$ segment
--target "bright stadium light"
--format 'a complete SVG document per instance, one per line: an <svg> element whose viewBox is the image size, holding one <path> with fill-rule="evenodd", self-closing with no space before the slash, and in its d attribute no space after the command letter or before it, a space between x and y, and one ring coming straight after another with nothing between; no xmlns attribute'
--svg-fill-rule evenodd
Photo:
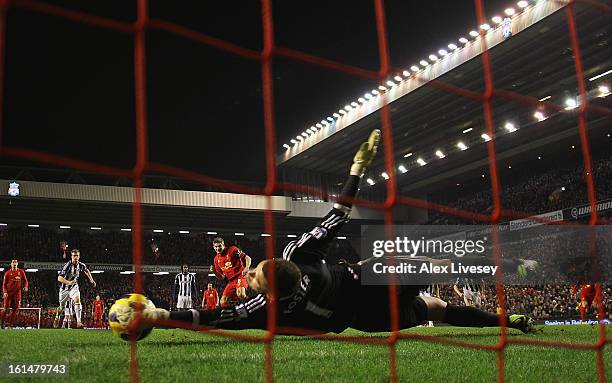
<svg viewBox="0 0 612 383"><path fill-rule="evenodd" d="M436 156L441 159L446 157L444 153L440 150L437 150L435 153Z"/></svg>
<svg viewBox="0 0 612 383"><path fill-rule="evenodd" d="M397 75L395 77L394 75L394 80L400 82L403 80L401 76Z"/></svg>
<svg viewBox="0 0 612 383"><path fill-rule="evenodd" d="M418 63L420 63L420 65L424 66L428 66L429 64L427 61L423 60L422 60Z"/></svg>
<svg viewBox="0 0 612 383"><path fill-rule="evenodd" d="M217 235L218 233L214 231L207 231L207 233L205 234L210 235Z"/></svg>
<svg viewBox="0 0 612 383"><path fill-rule="evenodd" d="M438 59L438 57L436 55L432 54L431 54L428 56L429 60L433 61L437 61Z"/></svg>
<svg viewBox="0 0 612 383"><path fill-rule="evenodd" d="M362 97L360 97L359 99L358 97L358 102L363 103L367 102L366 101L366 99Z"/></svg>
<svg viewBox="0 0 612 383"><path fill-rule="evenodd" d="M458 49L458 46L456 44L450 43L452 44L448 44L448 48L452 50L454 50Z"/></svg>
<svg viewBox="0 0 612 383"><path fill-rule="evenodd" d="M126 275L134 274L136 272L132 271L122 271L120 272L119 273L119 274Z"/></svg>
<svg viewBox="0 0 612 383"><path fill-rule="evenodd" d="M463 151L469 148L467 147L469 146L467 146L462 142L461 141L457 143L457 147L461 150Z"/></svg>
<svg viewBox="0 0 612 383"><path fill-rule="evenodd" d="M309 134L313 134L314 132L312 128L309 128L305 131Z"/></svg>
<svg viewBox="0 0 612 383"><path fill-rule="evenodd" d="M337 238L337 239L341 240L345 240L348 238L345 236L339 236L335 238Z"/></svg>
<svg viewBox="0 0 612 383"><path fill-rule="evenodd" d="M495 17L491 17L493 18L491 19L493 23L497 24L501 23L503 19L499 16L493 16Z"/></svg>
<svg viewBox="0 0 612 383"><path fill-rule="evenodd" d="M27 226L31 228L37 228L41 225L35 224L28 224Z"/></svg>
<svg viewBox="0 0 612 383"><path fill-rule="evenodd" d="M38 270L40 269L32 268L28 268L24 271L27 272L32 273L40 271Z"/></svg>
<svg viewBox="0 0 612 383"><path fill-rule="evenodd" d="M5 223L0 223L0 226L5 227L8 225Z"/></svg>
<svg viewBox="0 0 612 383"><path fill-rule="evenodd" d="M504 12L507 16L511 16L515 14L515 12L514 8L506 8Z"/></svg>
<svg viewBox="0 0 612 383"><path fill-rule="evenodd" d="M398 168L398 170L402 173L406 173L407 171L406 167L404 165L400 165Z"/></svg>
<svg viewBox="0 0 612 383"><path fill-rule="evenodd" d="M325 120L321 120L320 124L325 125L329 125L329 123Z"/></svg>
<svg viewBox="0 0 612 383"><path fill-rule="evenodd" d="M91 270L91 273L94 274L100 274L104 273L104 270Z"/></svg>
<svg viewBox="0 0 612 383"><path fill-rule="evenodd" d="M460 37L458 40L460 43L465 44L469 42L469 40L464 37Z"/></svg>
<svg viewBox="0 0 612 383"><path fill-rule="evenodd" d="M301 136L296 136L296 139L300 141L301 142L305 141L304 140L304 138L300 135Z"/></svg>
<svg viewBox="0 0 612 383"><path fill-rule="evenodd" d="M540 156L538 156L537 159L540 160L543 158Z"/></svg>
<svg viewBox="0 0 612 383"><path fill-rule="evenodd" d="M297 141L295 139L291 139L290 142L295 145L296 143L297 145Z"/></svg>
<svg viewBox="0 0 612 383"><path fill-rule="evenodd" d="M179 233L182 234L188 234L191 232L187 230L179 230Z"/></svg>
<svg viewBox="0 0 612 383"><path fill-rule="evenodd" d="M153 275L161 276L162 275L169 275L169 272L154 272Z"/></svg>
<svg viewBox="0 0 612 383"><path fill-rule="evenodd" d="M327 121L332 122L334 121L333 118L328 116L326 119Z"/></svg>
<svg viewBox="0 0 612 383"><path fill-rule="evenodd" d="M546 118L546 117L543 112L540 111L536 111L534 114L534 118L535 118L540 122L545 120Z"/></svg>
<svg viewBox="0 0 612 383"><path fill-rule="evenodd" d="M560 189L563 191L567 190L566 189L564 186Z"/></svg>
<svg viewBox="0 0 612 383"><path fill-rule="evenodd" d="M305 132L302 132L301 135L305 138L309 137L307 136L309 135Z"/></svg>
<svg viewBox="0 0 612 383"><path fill-rule="evenodd" d="M259 236L264 237L270 237L271 235L267 233L263 233Z"/></svg>
<svg viewBox="0 0 612 383"><path fill-rule="evenodd" d="M297 238L297 235L293 234L287 234L287 237L290 238Z"/></svg>
<svg viewBox="0 0 612 383"><path fill-rule="evenodd" d="M344 109L347 111L347 112L352 110L352 107L349 105L345 105Z"/></svg>
<svg viewBox="0 0 612 383"><path fill-rule="evenodd" d="M487 31L491 29L491 26L489 24L485 23L480 26L480 27L482 30Z"/></svg>
<svg viewBox="0 0 612 383"><path fill-rule="evenodd" d="M345 115L346 113L347 112L343 109L340 109L339 112L341 115Z"/></svg>
<svg viewBox="0 0 612 383"><path fill-rule="evenodd" d="M374 180L372 178L368 178L366 181L370 186L375 184Z"/></svg>
<svg viewBox="0 0 612 383"><path fill-rule="evenodd" d="M605 85L602 85L598 87L599 93L600 91L599 97L605 97L609 95L610 93L609 87Z"/></svg>
<svg viewBox="0 0 612 383"><path fill-rule="evenodd" d="M406 158L411 157L413 154L414 153L410 152L406 154L405 153L404 158Z"/></svg>
<svg viewBox="0 0 612 383"><path fill-rule="evenodd" d="M467 133L473 130L473 127L469 127L471 128L468 128L462 131L462 133L466 134Z"/></svg>
<svg viewBox="0 0 612 383"><path fill-rule="evenodd" d="M565 109L568 110L570 110L576 108L578 105L576 100L572 98L569 98L565 100L565 105L566 105Z"/></svg>
<svg viewBox="0 0 612 383"><path fill-rule="evenodd" d="M549 95L547 96L546 96L538 100L538 101L542 102L547 100L551 98L553 96Z"/></svg>
<svg viewBox="0 0 612 383"><path fill-rule="evenodd" d="M412 71L417 72L421 69L418 66L414 65L413 64L410 68Z"/></svg>
<svg viewBox="0 0 612 383"><path fill-rule="evenodd" d="M72 227L70 226L64 225L60 225L59 228L62 229L69 229Z"/></svg>
<svg viewBox="0 0 612 383"><path fill-rule="evenodd" d="M385 172L382 172L381 175L385 180L388 180L389 179L389 175Z"/></svg>
<svg viewBox="0 0 612 383"><path fill-rule="evenodd" d="M419 158L418 157L417 162L420 166L424 166L428 163L426 162L421 158Z"/></svg>
<svg viewBox="0 0 612 383"><path fill-rule="evenodd" d="M478 37L479 35L479 33L477 31L473 30L469 32L469 35L473 37Z"/></svg>
<svg viewBox="0 0 612 383"><path fill-rule="evenodd" d="M373 98L373 96L369 93L367 93L363 96L368 100L369 100Z"/></svg>
<svg viewBox="0 0 612 383"><path fill-rule="evenodd" d="M520 1L518 1L517 6L520 8L524 8L528 6L528 1L522 0Z"/></svg>
<svg viewBox="0 0 612 383"><path fill-rule="evenodd" d="M406 70L405 69L402 73L402 74L404 77L408 77L410 76L410 72Z"/></svg>
<svg viewBox="0 0 612 383"><path fill-rule="evenodd" d="M338 118L342 117L339 115L341 114L336 113L333 113L333 117Z"/></svg>
<svg viewBox="0 0 612 383"><path fill-rule="evenodd" d="M102 230L102 228L100 227L90 227L90 230Z"/></svg>
<svg viewBox="0 0 612 383"><path fill-rule="evenodd" d="M380 93L378 90L374 89L370 92L374 95L379 95Z"/></svg>
<svg viewBox="0 0 612 383"><path fill-rule="evenodd" d="M591 78L589 78L589 81L594 81L600 78L612 73L612 70L609 70L605 72L595 76Z"/></svg>
<svg viewBox="0 0 612 383"><path fill-rule="evenodd" d="M162 233L165 231L161 229L154 229L153 232L156 233Z"/></svg>
<svg viewBox="0 0 612 383"><path fill-rule="evenodd" d="M288 149L286 150L290 149L290 146L286 144L283 144L283 148Z"/></svg>
<svg viewBox="0 0 612 383"><path fill-rule="evenodd" d="M381 85L379 85L378 89L381 91L386 91L387 89L385 86Z"/></svg>
<svg viewBox="0 0 612 383"><path fill-rule="evenodd" d="M357 102L351 102L351 106L356 108L357 107L359 106Z"/></svg>
<svg viewBox="0 0 612 383"><path fill-rule="evenodd" d="M516 131L517 129L512 122L507 122L504 126L507 132L512 133Z"/></svg>
<svg viewBox="0 0 612 383"><path fill-rule="evenodd" d="M444 56L448 55L448 52L446 50L442 49L441 48L438 52L438 53L440 56Z"/></svg>
<svg viewBox="0 0 612 383"><path fill-rule="evenodd" d="M396 85L395 82L394 82L390 80L389 80L386 82L387 86L392 87Z"/></svg>
<svg viewBox="0 0 612 383"><path fill-rule="evenodd" d="M481 136L482 139L486 142L490 141L491 139L491 138L488 134L484 133Z"/></svg>
<svg viewBox="0 0 612 383"><path fill-rule="evenodd" d="M131 232L132 229L130 228L122 228L119 230L126 232Z"/></svg>

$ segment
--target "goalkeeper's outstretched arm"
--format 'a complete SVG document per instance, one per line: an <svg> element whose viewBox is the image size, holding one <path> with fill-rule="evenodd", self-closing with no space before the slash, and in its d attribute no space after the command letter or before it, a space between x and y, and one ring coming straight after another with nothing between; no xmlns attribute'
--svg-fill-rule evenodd
<svg viewBox="0 0 612 383"><path fill-rule="evenodd" d="M352 207L354 198L356 197L361 179L364 174L366 169L372 162L377 152L380 141L380 130L376 129L371 132L367 141L362 143L355 155L350 170L348 178L344 184L342 191L337 201L332 208L313 229L308 232L302 234L299 240L292 241L287 245L283 251L283 259L293 261L297 263L306 263L319 261L325 257L325 251L330 241L338 232L344 223L348 221Z"/></svg>

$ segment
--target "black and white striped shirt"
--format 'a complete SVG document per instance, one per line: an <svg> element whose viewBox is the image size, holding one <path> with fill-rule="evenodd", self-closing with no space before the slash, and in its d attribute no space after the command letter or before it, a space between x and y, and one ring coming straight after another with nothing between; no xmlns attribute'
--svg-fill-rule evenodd
<svg viewBox="0 0 612 383"><path fill-rule="evenodd" d="M183 273L176 274L174 288L175 286L175 295L177 292L179 296L191 298L192 296L192 290L195 296L197 296L197 290L195 280L195 275L190 273L185 274Z"/></svg>
<svg viewBox="0 0 612 383"><path fill-rule="evenodd" d="M73 280L77 281L74 285L67 285L64 283L61 284L60 290L63 290L73 288L76 286L78 288L78 279L82 272L88 271L87 267L83 262L79 262L75 265L70 261L63 265L61 269L58 271L58 275L69 281Z"/></svg>

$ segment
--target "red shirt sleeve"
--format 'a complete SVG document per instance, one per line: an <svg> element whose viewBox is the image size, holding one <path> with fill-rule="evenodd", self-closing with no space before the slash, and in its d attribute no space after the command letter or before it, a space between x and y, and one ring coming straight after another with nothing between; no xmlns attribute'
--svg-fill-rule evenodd
<svg viewBox="0 0 612 383"><path fill-rule="evenodd" d="M26 274L23 269L21 269L19 270L24 282L24 286L23 287L24 289L28 289L29 284L28 281Z"/></svg>
<svg viewBox="0 0 612 383"><path fill-rule="evenodd" d="M8 277L9 271L5 272L3 280L3 293L7 293L7 287Z"/></svg>

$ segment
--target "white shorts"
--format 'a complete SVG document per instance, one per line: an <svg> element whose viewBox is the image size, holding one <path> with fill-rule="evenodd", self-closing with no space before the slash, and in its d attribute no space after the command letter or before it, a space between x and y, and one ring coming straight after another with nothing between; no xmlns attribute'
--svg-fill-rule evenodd
<svg viewBox="0 0 612 383"><path fill-rule="evenodd" d="M73 300L77 298L80 300L80 291L78 287L78 285L73 285L70 289L60 290L59 295L59 300L60 306L67 303L69 299Z"/></svg>
<svg viewBox="0 0 612 383"><path fill-rule="evenodd" d="M191 297L185 296L178 296L177 303L177 309L191 309L192 307L192 301Z"/></svg>
<svg viewBox="0 0 612 383"><path fill-rule="evenodd" d="M463 292L465 299L476 305L477 307L481 306L481 293L478 291L475 292L471 290L465 288L464 287Z"/></svg>

